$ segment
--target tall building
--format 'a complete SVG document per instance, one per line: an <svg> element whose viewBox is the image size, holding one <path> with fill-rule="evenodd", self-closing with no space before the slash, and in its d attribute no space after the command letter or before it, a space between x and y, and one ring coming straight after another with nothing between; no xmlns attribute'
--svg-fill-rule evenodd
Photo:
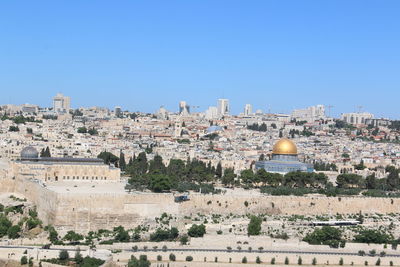
<svg viewBox="0 0 400 267"><path fill-rule="evenodd" d="M373 119L374 117L374 115L370 113L366 112L362 112L358 113L345 113L341 115L341 119L347 123L355 125L366 124L367 124L367 120Z"/></svg>
<svg viewBox="0 0 400 267"><path fill-rule="evenodd" d="M28 104L24 104L20 106L22 107L21 108L23 113L27 113L31 114L38 113L39 111L39 106L35 105Z"/></svg>
<svg viewBox="0 0 400 267"><path fill-rule="evenodd" d="M218 99L218 115L220 116L224 116L229 115L230 111L229 100L227 99Z"/></svg>
<svg viewBox="0 0 400 267"><path fill-rule="evenodd" d="M308 107L304 109L297 109L293 110L291 117L299 121L304 121L313 122L317 120L324 119L326 118L325 111L325 106L323 105L318 105L314 106Z"/></svg>
<svg viewBox="0 0 400 267"><path fill-rule="evenodd" d="M120 106L116 106L114 109L114 112L115 116L119 118L119 116L120 118L122 114L122 110Z"/></svg>
<svg viewBox="0 0 400 267"><path fill-rule="evenodd" d="M206 111L205 114L205 118L210 120L213 119L217 119L218 117L218 108L214 106L210 106Z"/></svg>
<svg viewBox="0 0 400 267"><path fill-rule="evenodd" d="M59 113L65 113L69 112L70 108L70 97L64 96L63 94L59 93L53 98L53 108L54 112Z"/></svg>
<svg viewBox="0 0 400 267"><path fill-rule="evenodd" d="M190 114L190 106L185 102L187 101L180 101L179 104L179 114L183 114L185 115Z"/></svg>
<svg viewBox="0 0 400 267"><path fill-rule="evenodd" d="M251 115L252 113L252 105L250 104L246 104L244 108L244 115L247 116Z"/></svg>

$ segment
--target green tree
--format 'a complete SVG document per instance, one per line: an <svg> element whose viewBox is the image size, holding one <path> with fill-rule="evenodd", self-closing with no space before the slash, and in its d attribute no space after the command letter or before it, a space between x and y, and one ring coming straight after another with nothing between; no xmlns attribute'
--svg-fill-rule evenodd
<svg viewBox="0 0 400 267"><path fill-rule="evenodd" d="M281 174L277 173L272 173L266 172L265 177L265 182L269 185L273 187L277 187L283 183L283 176Z"/></svg>
<svg viewBox="0 0 400 267"><path fill-rule="evenodd" d="M398 170L393 168L392 170L391 168L388 176L386 180L387 181L387 185L389 190L394 190L398 188L400 183L399 178L399 172Z"/></svg>
<svg viewBox="0 0 400 267"><path fill-rule="evenodd" d="M122 153L122 149L120 152L119 161L119 166L121 170L121 171L125 171L126 169L126 165L125 156L123 152Z"/></svg>
<svg viewBox="0 0 400 267"><path fill-rule="evenodd" d="M16 126L11 125L13 126L9 126L9 132L19 132L19 128L20 127Z"/></svg>
<svg viewBox="0 0 400 267"><path fill-rule="evenodd" d="M379 230L369 229L362 229L354 238L354 242L359 243L366 243L371 244L369 243L378 244L384 244L389 243L393 239L389 235Z"/></svg>
<svg viewBox="0 0 400 267"><path fill-rule="evenodd" d="M118 166L118 164L119 158L110 152L104 151L97 156L97 158L103 159L104 163L106 164L110 164L110 163L115 165Z"/></svg>
<svg viewBox="0 0 400 267"><path fill-rule="evenodd" d="M187 244L189 240L187 235L183 235L180 239L181 246L182 245L186 245Z"/></svg>
<svg viewBox="0 0 400 267"><path fill-rule="evenodd" d="M80 249L78 248L75 254L74 260L79 267L83 262L83 258L81 252L80 254Z"/></svg>
<svg viewBox="0 0 400 267"><path fill-rule="evenodd" d="M176 256L175 255L171 253L169 256L169 260L172 261L176 261Z"/></svg>
<svg viewBox="0 0 400 267"><path fill-rule="evenodd" d="M170 228L172 229L166 229L158 228L154 233L150 235L150 240L153 241L157 242L166 241L172 241L176 239L178 237L179 233L178 229L174 227Z"/></svg>
<svg viewBox="0 0 400 267"><path fill-rule="evenodd" d="M366 188L369 189L377 189L378 187L378 181L375 176L375 173L366 177Z"/></svg>
<svg viewBox="0 0 400 267"><path fill-rule="evenodd" d="M65 235L63 239L68 241L72 243L76 243L80 241L81 240L83 240L83 236L71 230L72 231L68 231L66 235Z"/></svg>
<svg viewBox="0 0 400 267"><path fill-rule="evenodd" d="M20 235L21 229L19 225L13 225L15 226L11 226L8 230L7 233L8 237L12 239L16 239L20 237Z"/></svg>
<svg viewBox="0 0 400 267"><path fill-rule="evenodd" d="M235 171L231 168L226 168L224 172L224 174L221 181L225 186L234 184L235 179L236 175L234 172Z"/></svg>
<svg viewBox="0 0 400 267"><path fill-rule="evenodd" d="M189 229L188 231L188 235L191 237L203 237L206 232L206 228L205 225L202 224L200 225L193 224Z"/></svg>
<svg viewBox="0 0 400 267"><path fill-rule="evenodd" d="M124 227L120 226L116 227L113 230L115 236L114 239L119 242L128 242L130 241L130 237L128 231L125 230Z"/></svg>
<svg viewBox="0 0 400 267"><path fill-rule="evenodd" d="M362 160L361 159L360 163L354 166L356 170L363 170L367 167L364 165L364 161Z"/></svg>
<svg viewBox="0 0 400 267"><path fill-rule="evenodd" d="M46 157L51 157L51 155L49 147L47 145L45 152Z"/></svg>
<svg viewBox="0 0 400 267"><path fill-rule="evenodd" d="M259 235L261 233L261 229L262 219L259 217L255 216L251 216L249 224L247 228L248 234L249 235Z"/></svg>
<svg viewBox="0 0 400 267"><path fill-rule="evenodd" d="M135 256L132 255L130 260L128 262L128 267L149 267L151 266L151 262L148 260L146 255L140 255L138 260Z"/></svg>
<svg viewBox="0 0 400 267"><path fill-rule="evenodd" d="M64 261L68 260L69 258L69 254L67 250L61 250L59 253L59 260Z"/></svg>
<svg viewBox="0 0 400 267"><path fill-rule="evenodd" d="M22 265L26 265L28 262L27 256L22 256L20 260L20 264Z"/></svg>
<svg viewBox="0 0 400 267"><path fill-rule="evenodd" d="M249 186L253 184L256 180L256 176L254 174L253 170L249 169L248 169L241 171L240 178L241 180L244 185Z"/></svg>
<svg viewBox="0 0 400 267"><path fill-rule="evenodd" d="M49 238L48 236L49 241L53 244L57 243L59 238L57 232L53 226L46 226L45 229L46 230L49 232Z"/></svg>
<svg viewBox="0 0 400 267"><path fill-rule="evenodd" d="M8 230L12 225L11 221L4 215L2 214L0 214L0 237L4 237L7 234Z"/></svg>
<svg viewBox="0 0 400 267"><path fill-rule="evenodd" d="M42 149L40 153L40 157L51 157L51 155L49 147L47 145L46 149Z"/></svg>
<svg viewBox="0 0 400 267"><path fill-rule="evenodd" d="M171 159L168 166L167 165L166 174L170 177L175 177L176 180L182 181L187 178L186 177L187 173L186 172L186 167L185 162L179 159Z"/></svg>
<svg viewBox="0 0 400 267"><path fill-rule="evenodd" d="M222 178L222 166L220 161L217 165L216 170L216 175L218 178Z"/></svg>
<svg viewBox="0 0 400 267"><path fill-rule="evenodd" d="M148 172L151 174L165 174L166 172L166 168L163 162L163 160L161 156L159 155L155 155L153 160L150 161L149 166Z"/></svg>
<svg viewBox="0 0 400 267"><path fill-rule="evenodd" d="M146 173L148 169L148 165L146 153L142 151L134 161L133 166L134 171L135 169L134 175L142 175Z"/></svg>
<svg viewBox="0 0 400 267"><path fill-rule="evenodd" d="M340 188L359 188L363 186L363 180L361 176L356 174L339 174L336 179L337 187Z"/></svg>
<svg viewBox="0 0 400 267"><path fill-rule="evenodd" d="M87 132L91 135L98 135L98 131L94 128L90 128Z"/></svg>
<svg viewBox="0 0 400 267"><path fill-rule="evenodd" d="M306 235L303 240L304 241L310 244L317 245L328 245L335 248L339 247L339 242L340 244L342 234L340 230L336 228L328 226L323 226L323 227L319 229L319 228L315 229L313 232Z"/></svg>
<svg viewBox="0 0 400 267"><path fill-rule="evenodd" d="M161 192L170 190L172 185L171 182L170 178L166 175L162 174L149 174L149 180L150 184L149 185L149 189L154 192Z"/></svg>
<svg viewBox="0 0 400 267"><path fill-rule="evenodd" d="M83 133L83 134L87 133L87 128L85 127L79 127L77 130L78 133Z"/></svg>

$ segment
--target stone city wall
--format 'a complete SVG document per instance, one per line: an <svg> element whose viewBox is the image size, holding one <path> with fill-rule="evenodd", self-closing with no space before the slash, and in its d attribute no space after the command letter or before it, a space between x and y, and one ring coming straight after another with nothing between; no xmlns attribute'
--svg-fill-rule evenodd
<svg viewBox="0 0 400 267"><path fill-rule="evenodd" d="M306 197L284 196L256 196L218 195L206 195L192 194L189 201L175 204L173 194L154 194L146 193L124 194L104 194L56 193L32 181L19 181L4 179L1 183L1 192L13 192L23 195L37 206L39 215L46 224L52 224L60 230L73 230L84 233L92 230L109 229L121 225L127 228L131 228L159 216L164 212L182 217L197 214L249 214L316 215L327 214L331 215L340 214L355 214L361 211L365 213L400 213L400 199L351 197Z"/></svg>

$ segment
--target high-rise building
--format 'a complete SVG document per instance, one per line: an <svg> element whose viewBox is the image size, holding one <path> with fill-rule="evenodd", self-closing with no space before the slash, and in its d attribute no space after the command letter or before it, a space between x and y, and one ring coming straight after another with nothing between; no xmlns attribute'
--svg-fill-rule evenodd
<svg viewBox="0 0 400 267"><path fill-rule="evenodd" d="M358 125L362 124L364 125L368 123L369 121L370 120L374 118L374 115L370 113L366 112L362 112L358 113L345 113L341 115L341 119L347 123L355 125Z"/></svg>
<svg viewBox="0 0 400 267"><path fill-rule="evenodd" d="M308 107L304 109L299 109L293 110L291 117L294 119L301 121L306 121L311 122L326 118L325 111L325 106L323 105L318 105L314 106Z"/></svg>
<svg viewBox="0 0 400 267"><path fill-rule="evenodd" d="M218 99L218 115L220 116L224 116L229 115L230 112L229 101L228 99Z"/></svg>
<svg viewBox="0 0 400 267"><path fill-rule="evenodd" d="M122 114L122 110L120 106L116 106L114 109L114 112L115 116L119 118L119 116L120 118Z"/></svg>
<svg viewBox="0 0 400 267"><path fill-rule="evenodd" d="M246 104L244 108L244 115L247 116L251 115L252 113L252 105L250 104Z"/></svg>
<svg viewBox="0 0 400 267"><path fill-rule="evenodd" d="M190 114L190 106L185 102L187 101L180 101L179 104L179 114Z"/></svg>
<svg viewBox="0 0 400 267"><path fill-rule="evenodd" d="M27 113L31 114L38 113L39 109L39 106L35 105L28 104L24 104L20 106L22 107L21 108L23 113Z"/></svg>
<svg viewBox="0 0 400 267"><path fill-rule="evenodd" d="M59 93L53 98L53 108L54 112L59 113L65 113L69 112L70 108L70 97L64 96L63 94Z"/></svg>
<svg viewBox="0 0 400 267"><path fill-rule="evenodd" d="M218 114L218 108L214 106L210 106L206 111L205 114L205 118L210 120L213 119L217 119L219 115Z"/></svg>

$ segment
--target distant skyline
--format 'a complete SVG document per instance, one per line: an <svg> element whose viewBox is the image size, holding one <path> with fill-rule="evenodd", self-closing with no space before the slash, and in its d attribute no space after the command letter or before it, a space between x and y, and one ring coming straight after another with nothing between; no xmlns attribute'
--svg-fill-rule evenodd
<svg viewBox="0 0 400 267"><path fill-rule="evenodd" d="M379 117L399 119L400 79L400 34L399 1L372 1L368 0L340 1L284 1L222 1L28 1L4 1L0 3L0 104L37 104L41 106L51 106L53 97L59 92L71 97L71 107L90 106L121 107L132 111L155 112L162 104L170 111L177 111L179 101L184 100L191 106L200 106L199 111L204 111L210 106L217 106L217 98L229 98L232 114L243 112L244 104L251 103L254 110L290 113L294 109L320 104L333 105L332 114L337 116L341 113L355 112L359 106Z"/></svg>

